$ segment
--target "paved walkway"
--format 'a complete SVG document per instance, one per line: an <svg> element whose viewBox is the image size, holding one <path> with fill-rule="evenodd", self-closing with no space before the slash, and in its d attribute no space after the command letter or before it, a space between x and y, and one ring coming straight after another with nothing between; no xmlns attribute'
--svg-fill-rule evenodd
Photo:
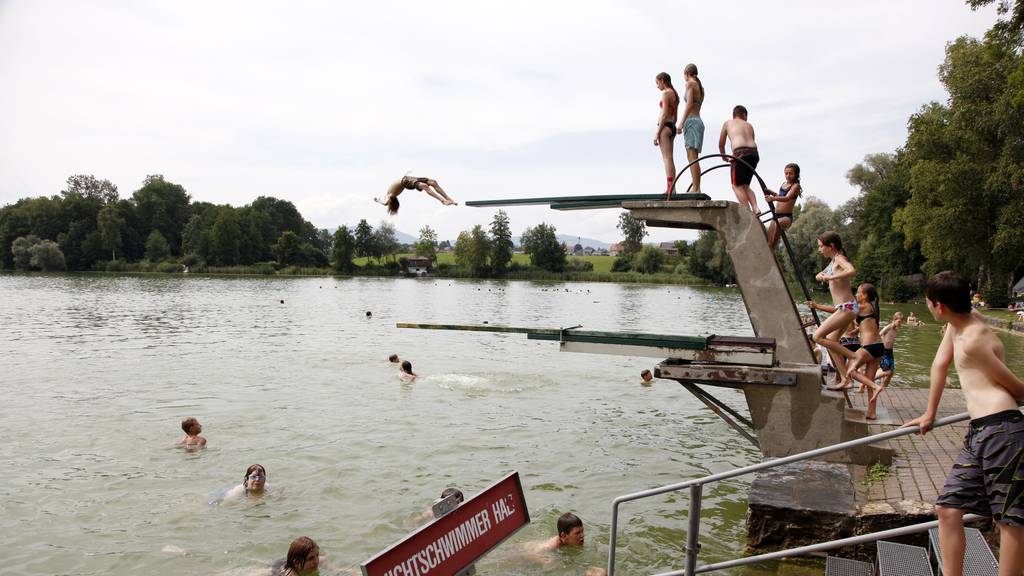
<svg viewBox="0 0 1024 576"><path fill-rule="evenodd" d="M865 467L855 466L851 467L855 485L855 501L863 513L874 507L881 514L892 508L905 512L929 513L962 445L968 426L967 421L935 429L924 436L913 434L888 441L895 452L891 475L884 480L865 485L863 481L866 471ZM888 431L899 425L920 415L927 405L928 389L889 387L880 396L878 410L879 424L869 426L872 434ZM938 417L952 416L967 411L962 390L946 388L940 404ZM866 406L866 394L850 394L855 409L848 410L852 417L854 411L861 412ZM878 507L881 502L890 505Z"/></svg>

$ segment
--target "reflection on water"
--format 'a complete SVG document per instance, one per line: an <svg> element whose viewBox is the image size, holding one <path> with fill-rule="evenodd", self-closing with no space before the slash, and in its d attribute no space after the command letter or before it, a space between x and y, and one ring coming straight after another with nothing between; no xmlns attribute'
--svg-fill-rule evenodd
<svg viewBox="0 0 1024 576"><path fill-rule="evenodd" d="M752 334L738 291L679 287L412 280L0 275L0 331L4 384L0 389L0 458L6 473L0 488L0 549L5 550L4 568L22 574L249 573L284 555L293 537L311 535L334 566L356 565L406 534L404 522L452 484L471 495L513 469L521 473L533 522L502 549L552 535L555 519L565 510L576 511L587 523L587 547L576 554L561 555L547 574L580 574L580 566L605 564L611 499L621 494L752 463L758 455L674 383L639 386L639 371L655 364L652 359L559 353L554 343L527 340L523 335L397 330L394 322L481 323L693 334ZM619 568L628 574L679 568L686 527L686 495L668 495L626 505ZM704 507L702 560L724 560L743 552L746 481L709 487ZM906 329L896 348L904 385L925 385L936 326ZM256 503L210 507L211 494L238 482L249 464L262 463L279 494ZM209 448L191 453L171 446L181 435L180 420L191 415L202 421ZM533 574L537 568L498 552L477 565L481 574ZM420 379L403 384L387 358L393 352L412 362ZM725 389L720 395L728 404L744 410L742 395ZM1020 346L1009 350L1019 360Z"/></svg>

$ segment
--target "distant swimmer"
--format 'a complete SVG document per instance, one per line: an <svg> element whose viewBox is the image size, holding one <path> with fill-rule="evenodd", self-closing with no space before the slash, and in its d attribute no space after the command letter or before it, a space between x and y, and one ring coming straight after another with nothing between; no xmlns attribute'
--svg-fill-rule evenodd
<svg viewBox="0 0 1024 576"><path fill-rule="evenodd" d="M642 384L649 384L653 379L652 373L649 369L645 369L640 373L642 380Z"/></svg>
<svg viewBox="0 0 1024 576"><path fill-rule="evenodd" d="M724 155L727 137L732 149L732 155L738 160L732 160L731 178L733 190L740 205L747 206L756 216L760 215L755 195L750 187L754 172L759 160L758 150L752 125L747 121L748 115L747 109L741 105L736 105L733 110L733 118L723 124L719 141L719 152Z"/></svg>
<svg viewBox="0 0 1024 576"><path fill-rule="evenodd" d="M443 490L438 501L434 502L434 507L450 497L457 508L465 499L464 495L460 489L450 487ZM438 517L435 513L433 505L432 507L412 517L405 523L408 525L416 526Z"/></svg>
<svg viewBox="0 0 1024 576"><path fill-rule="evenodd" d="M656 133L654 139L654 146L660 147L664 165L667 182L666 194L670 197L672 192L672 185L675 178L676 170L674 160L674 141L677 131L675 123L679 100L679 96L672 84L671 76L664 71L656 75L656 86L661 92L660 110Z"/></svg>
<svg viewBox="0 0 1024 576"><path fill-rule="evenodd" d="M400 376L403 380L412 381L416 379L417 375L413 371L412 365L410 361L406 360L401 362L400 369Z"/></svg>
<svg viewBox="0 0 1024 576"><path fill-rule="evenodd" d="M685 104L682 116L679 123L678 132L683 134L684 145L688 163L692 163L690 167L692 182L691 193L697 194L701 192L701 174L700 165L696 161L702 150L705 130L705 126L700 115L701 109L705 96L705 91L702 83L698 77L698 71L695 64L689 62L684 69L684 75L685 85L683 97Z"/></svg>
<svg viewBox="0 0 1024 576"><path fill-rule="evenodd" d="M391 354L389 357L389 362L392 363L399 363L400 359L398 355L396 354Z"/></svg>
<svg viewBox="0 0 1024 576"><path fill-rule="evenodd" d="M766 197L767 202L774 203L775 216L769 227L768 236L769 243L774 251L783 231L789 229L793 222L794 210L796 201L803 191L800 182L800 167L794 163L785 165L784 172L785 181L781 186L777 194L771 194Z"/></svg>
<svg viewBox="0 0 1024 576"><path fill-rule="evenodd" d="M417 190L425 192L445 205L456 205L457 203L448 196L440 186L436 180L424 177L414 177L406 175L391 185L388 189L385 196L381 198L374 198L375 201L386 206L389 214L393 215L397 213L400 207L398 197L404 190Z"/></svg>
<svg viewBox="0 0 1024 576"><path fill-rule="evenodd" d="M189 450L196 450L205 448L207 443L207 439L199 435L203 431L202 426L195 417L185 418L181 423L181 427L186 435L180 440L177 444Z"/></svg>
<svg viewBox="0 0 1024 576"><path fill-rule="evenodd" d="M240 499L244 497L259 497L270 491L270 487L266 484L267 476L266 470L261 464L253 464L247 468L241 484L233 488L226 493L223 499L226 502Z"/></svg>

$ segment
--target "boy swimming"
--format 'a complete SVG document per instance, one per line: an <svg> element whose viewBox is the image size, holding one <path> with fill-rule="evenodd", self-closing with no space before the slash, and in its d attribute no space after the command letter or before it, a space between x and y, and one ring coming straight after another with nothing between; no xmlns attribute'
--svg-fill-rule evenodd
<svg viewBox="0 0 1024 576"><path fill-rule="evenodd" d="M202 431L202 426L195 417L185 418L181 423L181 426L186 435L178 441L178 445L190 450L204 449L208 440L199 435Z"/></svg>

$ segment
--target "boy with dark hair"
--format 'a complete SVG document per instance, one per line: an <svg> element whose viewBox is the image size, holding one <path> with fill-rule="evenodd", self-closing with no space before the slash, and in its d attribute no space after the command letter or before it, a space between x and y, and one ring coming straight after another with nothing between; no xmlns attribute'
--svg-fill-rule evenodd
<svg viewBox="0 0 1024 576"><path fill-rule="evenodd" d="M954 361L971 419L964 445L936 502L943 572L950 576L961 576L965 549L963 518L966 511L993 517L1000 530L1000 576L1019 576L1024 570L1024 416L1018 408L1018 401L1024 398L1024 383L1005 365L1003 344L980 315L971 308L969 283L959 274L947 271L939 273L928 280L925 291L927 306L934 319L948 324L932 364L930 393L925 414L903 425L920 425L922 435L932 427L946 382L949 365Z"/></svg>
<svg viewBox="0 0 1024 576"><path fill-rule="evenodd" d="M177 443L187 449L200 449L205 448L207 441L205 438L199 435L202 431L202 427L196 418L190 417L185 419L181 422L181 426L186 435Z"/></svg>
<svg viewBox="0 0 1024 576"><path fill-rule="evenodd" d="M725 146L727 137L731 145L732 155L738 160L730 160L732 165L731 172L732 186L737 199L741 206L747 206L756 216L760 215L755 195L751 189L750 184L756 167L759 161L757 146L752 125L747 122L747 109L741 105L736 105L733 110L733 118L723 124L719 141L719 150L721 154L725 154Z"/></svg>
<svg viewBox="0 0 1024 576"><path fill-rule="evenodd" d="M649 369L645 369L640 373L642 380L642 384L649 384L653 379L652 373Z"/></svg>
<svg viewBox="0 0 1024 576"><path fill-rule="evenodd" d="M582 520L570 511L560 516L557 521L557 535L536 545L534 552L552 551L563 546L582 546L584 543L584 529Z"/></svg>
<svg viewBox="0 0 1024 576"><path fill-rule="evenodd" d="M396 354L391 354L389 357L389 362L392 363L399 363L400 359L398 355Z"/></svg>

